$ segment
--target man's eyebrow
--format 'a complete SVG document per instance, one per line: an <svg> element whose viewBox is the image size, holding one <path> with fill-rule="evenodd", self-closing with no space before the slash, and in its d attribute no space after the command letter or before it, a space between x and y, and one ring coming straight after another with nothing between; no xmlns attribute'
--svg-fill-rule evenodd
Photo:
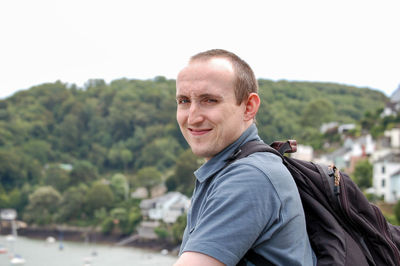
<svg viewBox="0 0 400 266"><path fill-rule="evenodd" d="M176 95L176 99L187 98L189 97L186 96L181 94L177 94L179 95Z"/></svg>
<svg viewBox="0 0 400 266"><path fill-rule="evenodd" d="M202 94L198 97L201 98L212 98L221 99L224 97L220 95L205 93L207 94Z"/></svg>
<svg viewBox="0 0 400 266"><path fill-rule="evenodd" d="M202 95L195 96L195 98L213 98L222 99L223 97L224 96L214 94L206 93L204 94L200 94ZM185 98L190 98L187 96L182 94L178 94L177 96L176 94L176 99Z"/></svg>

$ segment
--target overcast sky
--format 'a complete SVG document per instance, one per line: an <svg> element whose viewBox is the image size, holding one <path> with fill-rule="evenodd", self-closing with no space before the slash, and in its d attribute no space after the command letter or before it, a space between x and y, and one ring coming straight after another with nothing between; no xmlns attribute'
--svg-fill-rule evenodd
<svg viewBox="0 0 400 266"><path fill-rule="evenodd" d="M235 0L109 0L0 0L0 99L9 96L15 92L36 85L57 80L82 86L88 79L101 78L108 82L123 77L131 79L148 79L161 75L173 80L192 54L212 48L222 48L235 52L252 66L257 77L276 80L324 81L377 89L390 96L400 83L400 1L394 0L371 1L367 0L338 0L334 1L314 0L299 1Z"/></svg>

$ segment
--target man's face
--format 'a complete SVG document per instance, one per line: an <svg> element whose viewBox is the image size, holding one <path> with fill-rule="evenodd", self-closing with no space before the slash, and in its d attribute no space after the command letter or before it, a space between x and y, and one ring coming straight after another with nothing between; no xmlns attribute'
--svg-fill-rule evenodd
<svg viewBox="0 0 400 266"><path fill-rule="evenodd" d="M215 58L205 61L196 61L192 62L179 73L176 86L177 110L177 119L181 132L192 149L193 153L208 160L239 138L242 133L249 125L249 121L245 120L244 115L246 108L244 103L237 105L234 90L234 72L231 64L228 60L220 58Z"/></svg>

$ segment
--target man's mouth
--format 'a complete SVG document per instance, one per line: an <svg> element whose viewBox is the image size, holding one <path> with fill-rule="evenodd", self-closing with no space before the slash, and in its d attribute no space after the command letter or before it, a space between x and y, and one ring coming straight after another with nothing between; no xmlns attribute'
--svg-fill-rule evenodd
<svg viewBox="0 0 400 266"><path fill-rule="evenodd" d="M196 136L200 136L206 134L212 130L210 129L198 129L188 128L188 129L191 134L191 135Z"/></svg>

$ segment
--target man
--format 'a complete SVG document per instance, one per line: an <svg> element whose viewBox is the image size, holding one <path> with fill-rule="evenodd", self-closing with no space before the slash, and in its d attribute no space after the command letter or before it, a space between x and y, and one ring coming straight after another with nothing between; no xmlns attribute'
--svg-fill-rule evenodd
<svg viewBox="0 0 400 266"><path fill-rule="evenodd" d="M195 172L196 185L187 219L187 225L183 238L179 258L175 265L195 266L220 265L236 265L250 248L274 265L314 265L313 257L306 230L304 214L297 188L290 174L279 157L271 153L257 153L236 161L225 168L226 160L243 144L252 140L260 140L254 121L260 105L257 81L249 65L234 54L224 50L210 50L193 56L186 67L178 74L176 86L177 112L177 120L182 133L195 155L205 158L206 162Z"/></svg>

